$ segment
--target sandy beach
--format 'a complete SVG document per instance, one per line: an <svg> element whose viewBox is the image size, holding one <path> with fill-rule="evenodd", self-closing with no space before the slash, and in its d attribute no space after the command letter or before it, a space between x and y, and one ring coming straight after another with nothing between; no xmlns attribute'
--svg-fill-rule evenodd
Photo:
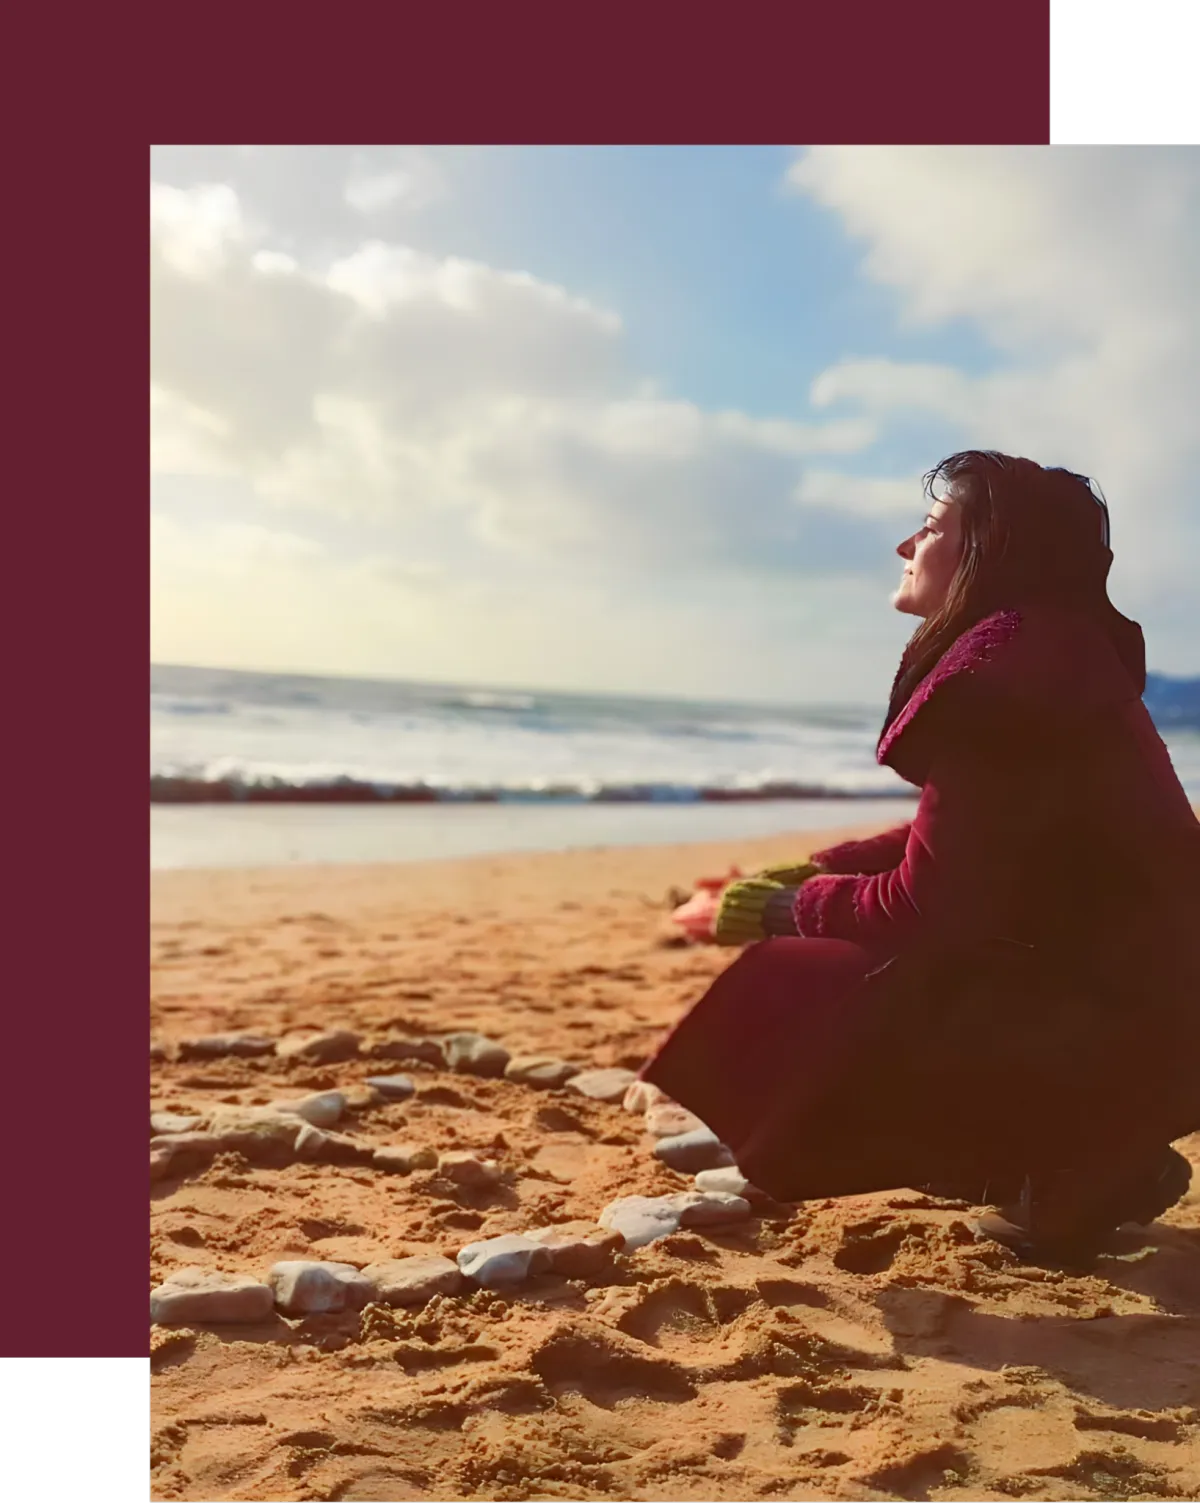
<svg viewBox="0 0 1200 1503"><path fill-rule="evenodd" d="M970 1207L905 1192L791 1206L757 1202L748 1220L683 1228L645 1247L613 1253L586 1277L541 1272L513 1291L463 1290L421 1304L231 1323L152 1326L152 1489L155 1499L1193 1499L1200 1495L1200 1134L1178 1145L1199 1170L1189 1198L1147 1231L1125 1230L1089 1271L1063 1272L1022 1265L1006 1250L973 1239ZM468 1029L516 1054L546 1054L580 1067L640 1067L658 1038L730 960L732 952L665 942L669 892L737 864L749 871L872 826L816 835L386 865L164 871L153 875L151 1112L204 1120L318 1092L343 1091L342 1159L230 1152L197 1161L180 1151L152 1183L152 1285L190 1267L264 1279L277 1261L314 1259L362 1267L417 1254L449 1257L479 1239L596 1219L616 1198L688 1191L692 1179L658 1162L642 1116L566 1086L547 1088L454 1071L438 1060L403 1058L404 1042ZM234 1033L276 1040L339 1028L359 1036L349 1056L325 1063L294 1053L181 1058L180 1041ZM377 1168L369 1151L388 1146L495 1161L495 1184L463 1184L431 1164L402 1174ZM408 1074L414 1094L391 1102L364 1085L369 1075Z"/></svg>

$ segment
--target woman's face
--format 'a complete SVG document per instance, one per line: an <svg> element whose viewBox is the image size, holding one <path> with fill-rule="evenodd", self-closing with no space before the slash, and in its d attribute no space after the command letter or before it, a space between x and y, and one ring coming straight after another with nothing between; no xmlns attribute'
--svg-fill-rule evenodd
<svg viewBox="0 0 1200 1503"><path fill-rule="evenodd" d="M945 602L962 553L961 510L951 497L933 501L923 527L898 546L896 552L906 563L900 586L892 598L893 607L901 612L927 618Z"/></svg>

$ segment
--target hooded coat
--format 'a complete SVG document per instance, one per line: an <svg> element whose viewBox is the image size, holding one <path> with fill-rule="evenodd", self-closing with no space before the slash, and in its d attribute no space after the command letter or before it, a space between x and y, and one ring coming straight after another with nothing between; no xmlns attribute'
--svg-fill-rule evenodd
<svg viewBox="0 0 1200 1503"><path fill-rule="evenodd" d="M1140 696L1146 677L1141 632L1114 634L1094 612L1035 604L989 614L953 642L885 729L877 757L923 790L911 825L813 854L825 872L800 886L794 907L799 938L772 938L744 950L667 1038L642 1075L699 1116L730 1146L743 1174L778 1199L789 1201L937 1184L978 1202L1008 1198L1027 1177L1102 1166L1112 1155L1157 1148L1200 1127L1200 826Z"/></svg>

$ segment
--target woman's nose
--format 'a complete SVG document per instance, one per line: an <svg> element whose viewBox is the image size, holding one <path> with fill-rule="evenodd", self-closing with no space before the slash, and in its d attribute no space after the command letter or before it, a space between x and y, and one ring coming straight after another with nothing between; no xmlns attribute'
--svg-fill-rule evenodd
<svg viewBox="0 0 1200 1503"><path fill-rule="evenodd" d="M896 549L897 554L903 559L908 560L913 557L914 550L913 539L909 537L899 544Z"/></svg>

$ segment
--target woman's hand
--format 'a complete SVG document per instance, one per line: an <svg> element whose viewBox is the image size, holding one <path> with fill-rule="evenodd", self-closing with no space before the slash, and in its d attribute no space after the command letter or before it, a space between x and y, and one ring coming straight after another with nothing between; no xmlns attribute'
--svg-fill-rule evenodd
<svg viewBox="0 0 1200 1503"><path fill-rule="evenodd" d="M714 926L721 899L720 891L706 885L699 890L686 902L671 912L671 921L680 927L694 941L711 943L714 939Z"/></svg>

